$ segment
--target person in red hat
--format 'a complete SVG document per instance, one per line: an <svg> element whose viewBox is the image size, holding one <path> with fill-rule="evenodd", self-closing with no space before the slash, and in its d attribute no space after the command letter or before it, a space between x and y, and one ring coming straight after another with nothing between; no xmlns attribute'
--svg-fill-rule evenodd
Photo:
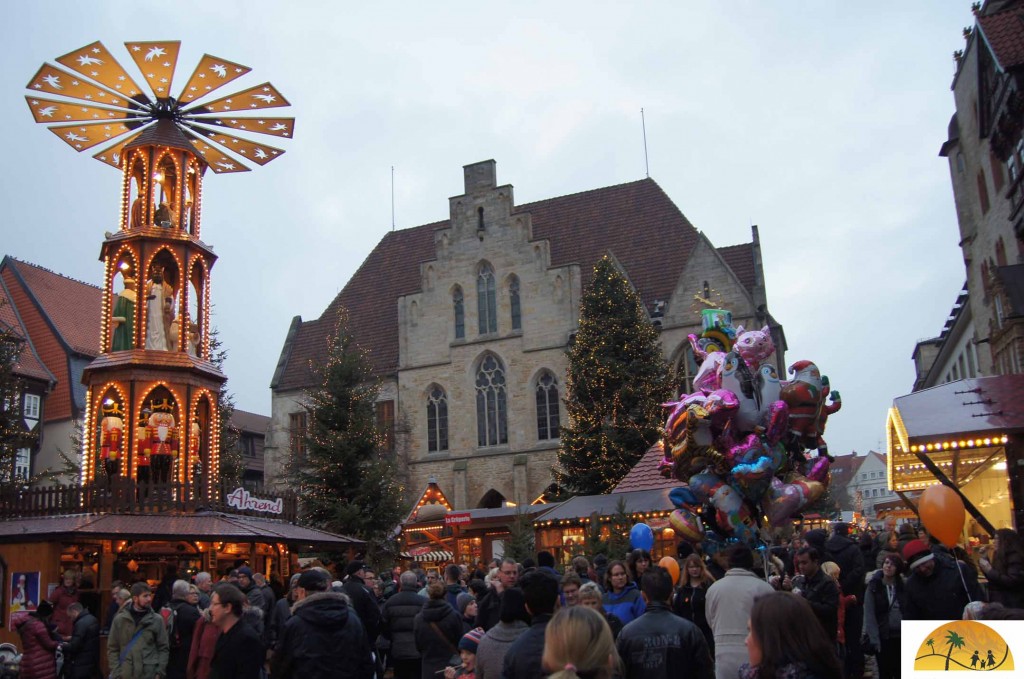
<svg viewBox="0 0 1024 679"><path fill-rule="evenodd" d="M983 597L975 572L965 564L955 560L947 554L934 552L924 540L918 539L908 542L903 549L903 556L910 574L906 582L906 607L903 613L904 619L937 620L952 620L961 618L966 605L972 601L981 601ZM943 596L936 596L940 591Z"/></svg>

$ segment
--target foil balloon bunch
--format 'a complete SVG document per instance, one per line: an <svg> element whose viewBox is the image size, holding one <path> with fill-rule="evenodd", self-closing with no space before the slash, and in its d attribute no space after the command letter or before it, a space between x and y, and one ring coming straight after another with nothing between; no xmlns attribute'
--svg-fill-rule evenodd
<svg viewBox="0 0 1024 679"><path fill-rule="evenodd" d="M664 457L659 464L660 472L683 483L669 495L676 508L669 519L673 528L683 538L694 543L713 536L756 546L762 527L783 525L795 514L821 497L828 483L829 455L823 435L827 418L842 406L839 392L831 392L829 382L812 361L801 360L789 367L790 381L780 380L776 368L767 361L776 351L768 327L750 330L731 327L731 314L726 310L706 309L703 313L703 335L689 335L694 355L702 363L694 379L694 392L662 405L669 411L663 430Z"/></svg>

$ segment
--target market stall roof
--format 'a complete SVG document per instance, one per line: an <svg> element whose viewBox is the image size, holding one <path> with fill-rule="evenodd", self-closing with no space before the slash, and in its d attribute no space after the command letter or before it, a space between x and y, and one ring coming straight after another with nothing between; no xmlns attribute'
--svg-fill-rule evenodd
<svg viewBox="0 0 1024 679"><path fill-rule="evenodd" d="M536 518L536 522L560 521L587 518L596 512L600 516L612 516L617 512L619 500L624 500L627 514L662 511L669 511L673 509L673 505L669 498L670 488L662 488L587 496L575 496Z"/></svg>
<svg viewBox="0 0 1024 679"><path fill-rule="evenodd" d="M667 488L671 489L682 484L674 478L662 476L659 467L659 462L664 458L663 442L659 440L647 450L639 462L635 464L622 480L615 487L612 492L619 493L629 491L660 489Z"/></svg>
<svg viewBox="0 0 1024 679"><path fill-rule="evenodd" d="M476 524L481 523L506 523L521 514L533 518L539 514L549 511L558 504L550 504L528 505L493 508L479 508L460 510L452 510L438 516L433 516L425 521L417 521L410 517L409 522L403 525L405 529L412 529L421 524L436 524L445 522L445 516L449 514L456 515L468 516L466 523Z"/></svg>
<svg viewBox="0 0 1024 679"><path fill-rule="evenodd" d="M325 547L357 547L366 544L357 539L297 525L278 520L211 512L200 512L189 514L83 514L6 520L0 523L0 544L56 540L113 539L163 539L274 542Z"/></svg>
<svg viewBox="0 0 1024 679"><path fill-rule="evenodd" d="M893 406L898 410L909 439L920 439L945 436L950 434L961 435L1024 431L1024 375L999 375L965 379L936 386L894 399Z"/></svg>

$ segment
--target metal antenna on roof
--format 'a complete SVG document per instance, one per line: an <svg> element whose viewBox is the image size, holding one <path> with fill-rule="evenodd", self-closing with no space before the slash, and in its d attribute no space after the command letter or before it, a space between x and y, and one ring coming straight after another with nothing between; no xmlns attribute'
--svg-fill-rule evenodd
<svg viewBox="0 0 1024 679"><path fill-rule="evenodd" d="M395 229L395 218L394 195L394 168L395 167L391 166L391 200L392 222L392 231L396 230Z"/></svg>
<svg viewBox="0 0 1024 679"><path fill-rule="evenodd" d="M643 135L643 139L645 159L645 167L646 177L649 178L649 167L647 146L646 137L646 133L644 113L644 109L641 107L641 112Z"/></svg>

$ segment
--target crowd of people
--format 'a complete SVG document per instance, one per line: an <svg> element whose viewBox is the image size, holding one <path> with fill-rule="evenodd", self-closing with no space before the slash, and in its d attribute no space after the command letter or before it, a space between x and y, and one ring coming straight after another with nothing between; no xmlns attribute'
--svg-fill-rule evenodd
<svg viewBox="0 0 1024 679"><path fill-rule="evenodd" d="M112 602L102 623L77 600L73 574L17 626L23 642L22 679L54 679L58 674L56 655L63 656L62 675L70 679L99 677L101 629L107 632L106 662L110 679L384 679L535 679L687 678L710 679L862 679L866 656L876 656L878 679L899 676L900 625L903 619L1014 618L1024 615L1024 547L1015 531L1001 529L976 561L960 549L948 550L908 523L897 532L851 534L850 526L840 523L755 551L741 544L681 546L677 563L655 565L646 550L632 550L621 559L575 557L559 571L552 553L542 552L522 563L503 558L475 568L453 565L437 570L395 568L380 577L362 561L351 562L338 574L317 566L293 575L285 589L243 565L215 580L206 572L185 580L171 568L155 591L146 582L114 583Z"/></svg>

